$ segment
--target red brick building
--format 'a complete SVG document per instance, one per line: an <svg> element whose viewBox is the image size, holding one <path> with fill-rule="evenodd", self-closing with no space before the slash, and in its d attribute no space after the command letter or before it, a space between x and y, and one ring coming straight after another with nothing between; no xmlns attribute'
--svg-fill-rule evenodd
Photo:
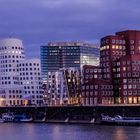
<svg viewBox="0 0 140 140"><path fill-rule="evenodd" d="M127 31L117 32L116 35L107 36L101 39L100 48L100 65L99 67L89 66L84 66L83 71L84 78L83 83L82 98L82 102L84 105L103 104L121 103L126 104L139 104L140 102L140 31L130 30ZM98 89L94 89L97 88L98 86Z"/></svg>

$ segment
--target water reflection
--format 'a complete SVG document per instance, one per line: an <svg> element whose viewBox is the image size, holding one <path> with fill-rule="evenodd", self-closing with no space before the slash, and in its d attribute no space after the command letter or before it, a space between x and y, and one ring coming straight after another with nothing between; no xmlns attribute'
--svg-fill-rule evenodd
<svg viewBox="0 0 140 140"><path fill-rule="evenodd" d="M115 134L116 132L114 139L115 140L123 140L127 139L127 136L124 130L124 128L123 128L119 127L121 128L116 129Z"/></svg>
<svg viewBox="0 0 140 140"><path fill-rule="evenodd" d="M113 126L109 126L89 125L76 125L56 124L15 124L1 123L0 126L0 140L46 140L140 140L140 128L138 127L131 127Z"/></svg>

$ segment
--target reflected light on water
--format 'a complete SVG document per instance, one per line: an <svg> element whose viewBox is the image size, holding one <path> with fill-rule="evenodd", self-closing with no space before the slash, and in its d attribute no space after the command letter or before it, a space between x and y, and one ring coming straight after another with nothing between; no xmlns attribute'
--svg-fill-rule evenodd
<svg viewBox="0 0 140 140"><path fill-rule="evenodd" d="M114 140L125 140L125 139L127 136L123 128L119 128L115 130Z"/></svg>

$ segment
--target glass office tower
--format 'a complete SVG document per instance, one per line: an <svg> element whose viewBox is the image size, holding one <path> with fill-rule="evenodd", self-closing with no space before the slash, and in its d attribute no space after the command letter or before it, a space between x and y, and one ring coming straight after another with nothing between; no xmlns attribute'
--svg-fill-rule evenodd
<svg viewBox="0 0 140 140"><path fill-rule="evenodd" d="M42 77L43 79L47 77L47 73L50 72L59 70L61 68L70 68L68 67L82 68L83 65L92 65L97 66L99 63L99 48L95 45L85 43L77 42L60 42L54 43L56 42L53 42L49 43L47 45L41 46L40 57L41 55L41 63Z"/></svg>

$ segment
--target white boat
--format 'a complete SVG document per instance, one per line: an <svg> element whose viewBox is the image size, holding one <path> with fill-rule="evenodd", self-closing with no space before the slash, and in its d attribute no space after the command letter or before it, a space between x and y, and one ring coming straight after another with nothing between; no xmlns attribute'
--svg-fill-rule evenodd
<svg viewBox="0 0 140 140"><path fill-rule="evenodd" d="M123 117L119 115L115 116L116 117L111 117L107 115L107 116L102 115L101 121L100 122L101 124L112 125L140 125L140 118L138 117Z"/></svg>
<svg viewBox="0 0 140 140"><path fill-rule="evenodd" d="M14 118L14 117L13 113L3 113L2 116L1 121L6 122L13 122Z"/></svg>
<svg viewBox="0 0 140 140"><path fill-rule="evenodd" d="M24 118L19 121L21 122L32 122L34 120L31 118Z"/></svg>

